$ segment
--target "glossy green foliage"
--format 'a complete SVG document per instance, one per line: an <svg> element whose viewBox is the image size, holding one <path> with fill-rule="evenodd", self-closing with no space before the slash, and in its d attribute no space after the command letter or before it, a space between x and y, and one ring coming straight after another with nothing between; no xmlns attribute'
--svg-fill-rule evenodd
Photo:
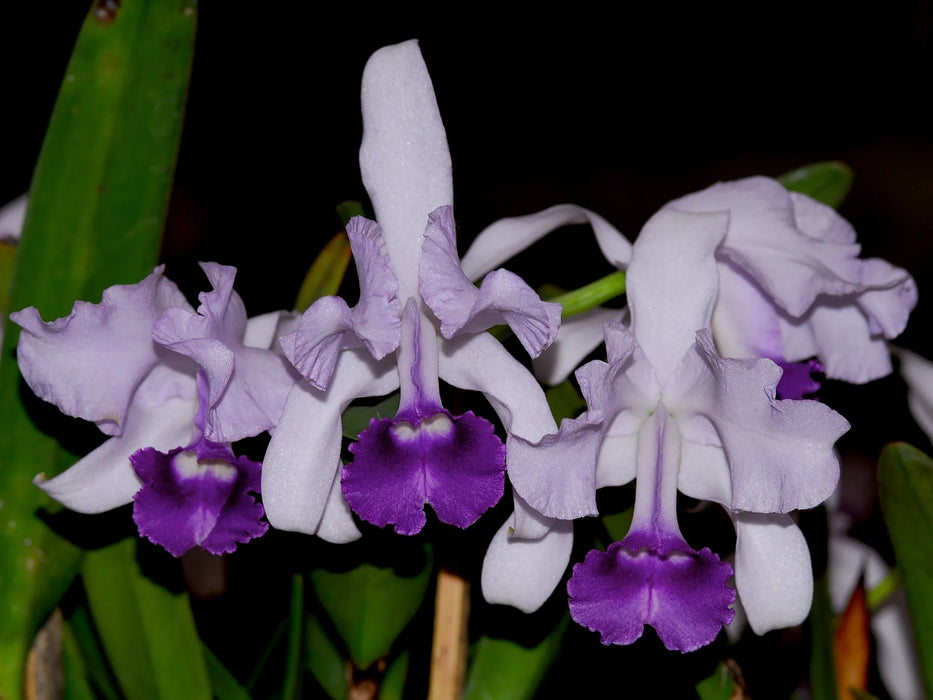
<svg viewBox="0 0 933 700"><path fill-rule="evenodd" d="M564 633L568 625L570 615L565 615L547 635L533 646L526 646L510 639L485 636L480 638L472 648L471 659L463 696L465 700L478 700L489 698L508 700L523 700L533 698L547 671L559 652Z"/></svg>
<svg viewBox="0 0 933 700"><path fill-rule="evenodd" d="M47 320L67 314L76 299L99 300L103 289L115 283L136 282L148 273L156 262L174 171L192 57L196 17L194 0L126 0L111 12L98 12L96 3L86 18L67 69L31 185L31 200L13 272L8 309L36 306ZM41 518L56 507L31 482L37 472L53 475L73 463L77 457L61 448L56 436L36 426L22 398L30 393L22 384L13 357L18 328L8 323L0 363L0 495L0 571L0 607L5 613L0 630L0 698L19 698L26 652L38 626L60 597L79 567L80 551L52 531Z"/></svg>
<svg viewBox="0 0 933 700"><path fill-rule="evenodd" d="M360 543L358 562L351 569L331 570L320 568L311 572L310 581L315 594L345 646L355 667L365 669L388 654L396 640L421 606L431 582L432 566L432 553L430 547L413 541L403 541L396 546L378 547L372 539L367 543Z"/></svg>
<svg viewBox="0 0 933 700"><path fill-rule="evenodd" d="M212 695L207 667L182 580L152 580L136 557L137 539L129 538L105 548L88 552L81 570L90 610L105 651L124 696L140 700L210 699ZM141 542L140 553L159 559L151 569L162 572L173 569L165 566L167 554Z"/></svg>
<svg viewBox="0 0 933 700"><path fill-rule="evenodd" d="M836 208L842 203L852 186L853 174L850 168L842 162L836 161L826 161L807 165L784 174L777 178L787 189L807 195L829 206Z"/></svg>
<svg viewBox="0 0 933 700"><path fill-rule="evenodd" d="M879 465L879 490L882 509L903 581L912 622L927 696L933 698L933 460L921 451L905 443L896 443L887 446L882 453Z"/></svg>

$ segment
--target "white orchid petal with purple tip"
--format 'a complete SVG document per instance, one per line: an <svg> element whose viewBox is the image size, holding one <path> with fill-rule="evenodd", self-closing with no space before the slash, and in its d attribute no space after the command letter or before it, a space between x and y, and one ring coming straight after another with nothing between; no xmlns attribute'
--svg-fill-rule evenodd
<svg viewBox="0 0 933 700"><path fill-rule="evenodd" d="M249 323L239 297L232 291L233 269L209 263L203 266L216 290L203 296L199 315L194 314L174 284L162 277L160 268L137 285L116 285L104 291L101 305L77 302L70 316L45 324L32 307L15 314L22 327L19 349L24 376L37 393L69 413L96 421L102 431L116 435L64 472L48 481L40 474L35 483L52 497L79 512L98 513L132 502L140 533L178 557L196 545L216 554L233 551L237 545L266 532L262 506L251 493L259 490L259 464L235 455L227 442L212 441L204 432L212 413L211 384L222 385L212 403L244 401L237 393L237 383L258 385L243 410L249 413L282 374L296 380L284 360L269 349L283 316L277 312ZM158 338L173 348L154 343L154 329L161 328Z"/></svg>
<svg viewBox="0 0 933 700"><path fill-rule="evenodd" d="M509 444L509 470L517 494L545 516L568 518L588 514L597 485L628 479L632 468L608 469L613 456L635 462L636 507L628 535L605 552L592 551L575 569L568 586L572 617L600 634L604 643L629 644L640 636L645 624L653 625L667 648L689 651L709 643L731 619L735 592L725 585L733 570L708 549L693 550L680 534L676 513L677 490L723 503L734 516L738 533L736 580L758 626L765 627L796 619L811 599L806 577L786 576L781 614L776 615L760 582L762 558L781 555L792 570L809 572L809 556L802 538L783 513L797 507L811 507L827 497L838 479L838 463L831 446L849 425L829 408L812 401L776 401L774 391L782 371L769 360L725 360L717 354L708 329L718 293L717 251L727 235L727 213L694 214L666 208L648 222L636 242L628 277L631 329L611 322L605 328L608 362L594 361L576 373L589 411L535 444L512 435ZM592 440L601 445L599 449L585 448ZM622 439L616 445L603 439Z"/></svg>
<svg viewBox="0 0 933 700"><path fill-rule="evenodd" d="M314 389L295 387L265 457L262 491L272 525L317 534L338 470L343 495L361 519L413 535L426 523L425 506L430 504L441 521L465 528L500 499L504 491L504 448L489 422L471 413L456 416L442 406L439 381L480 385L497 411L507 413L506 428L514 421L539 437L554 428L544 396L531 375L483 331L493 324L508 322L531 354L537 354L553 340L559 320L558 305L544 303L515 276L499 271L478 291L464 275L458 262L451 205L453 198L450 156L431 81L415 41L378 50L366 65L361 92L364 132L360 153L361 173L375 211L376 223L356 218L350 227L362 237L352 246L361 278L361 301L352 311L342 300L320 300L306 312L294 334L281 339L284 352ZM400 387L400 406L395 418L374 420L351 447L354 459L341 469L338 442L321 426L333 426L348 403L359 396L388 391ZM392 380L368 381L386 372L372 364L360 384L337 380L343 359L359 345L362 340L375 362L394 350ZM491 389L488 379L477 382L463 362L484 336L499 349L482 355L481 371L496 377L510 375L503 388ZM516 418L533 403L529 418ZM309 420L314 438L307 438ZM549 414L544 426L539 416Z"/></svg>

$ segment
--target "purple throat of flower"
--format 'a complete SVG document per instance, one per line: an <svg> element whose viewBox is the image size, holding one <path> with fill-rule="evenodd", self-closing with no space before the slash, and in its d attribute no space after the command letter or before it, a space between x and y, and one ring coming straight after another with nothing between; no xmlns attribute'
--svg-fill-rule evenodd
<svg viewBox="0 0 933 700"><path fill-rule="evenodd" d="M268 523L263 520L264 511L251 492L259 493L261 465L245 457L236 457L229 446L201 438L188 447L180 447L163 454L152 447L141 449L131 456L130 461L142 485L134 497L133 516L141 535L178 557L197 545L215 555L233 552L237 545L262 535L268 530Z"/></svg>
<svg viewBox="0 0 933 700"><path fill-rule="evenodd" d="M600 632L602 644L629 645L641 637L646 624L654 628L667 649L684 652L693 651L712 642L725 624L730 624L735 614L732 608L737 592L726 583L733 574L732 568L709 549L693 550L682 539L671 537L660 543L646 533L635 531L610 546L607 551L591 550L582 563L576 564L567 586L571 615L575 621L593 631Z"/></svg>
<svg viewBox="0 0 933 700"><path fill-rule="evenodd" d="M791 362L780 360L775 360L776 364L783 369L783 373L776 388L777 399L802 399L813 396L821 387L820 381L812 375L817 374L823 374L825 367L815 358L800 362Z"/></svg>
<svg viewBox="0 0 933 700"><path fill-rule="evenodd" d="M425 505L429 504L442 522L464 528L472 524L488 509L497 503L504 493L505 448L488 421L469 412L456 416L439 406L429 405L419 409L401 410L393 419L373 419L350 449L355 458L342 469L342 490L350 506L363 519L382 528L392 523L399 534L412 535L420 532L426 522Z"/></svg>

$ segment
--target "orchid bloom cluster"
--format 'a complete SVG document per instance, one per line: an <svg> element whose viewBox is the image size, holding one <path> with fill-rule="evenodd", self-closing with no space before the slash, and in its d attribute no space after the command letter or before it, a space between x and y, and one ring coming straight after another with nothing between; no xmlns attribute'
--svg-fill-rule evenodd
<svg viewBox="0 0 933 700"><path fill-rule="evenodd" d="M159 268L139 284L110 287L99 304L77 302L70 316L46 323L32 307L10 315L22 327L17 358L29 387L69 415L93 421L110 439L60 476L35 481L48 494L74 510L93 514L132 502L140 533L178 556L196 545L220 554L273 528L302 532L339 544L361 537L357 518L404 535L418 534L427 523L426 504L443 523L466 529L503 497L508 474L516 510L494 537L483 566L486 599L533 611L555 590L569 563L575 518L597 515L595 489L635 482L634 518L627 537L577 563L567 587L573 619L600 633L604 643L631 644L651 624L667 647L688 652L709 643L732 620L736 589L755 632L795 624L807 616L812 590L809 550L790 513L825 502L837 484L839 466L832 445L849 428L845 419L820 402L802 398L818 389L813 372L861 383L891 371L886 340L900 333L917 296L910 275L880 260L860 260L852 229L835 212L764 177L721 184L670 203L649 220L633 246L602 217L573 205L561 205L534 216L500 221L482 232L461 262L457 254L450 156L431 81L415 41L377 51L363 73L361 170L376 219L353 218L346 227L359 276L360 300L352 308L340 297L322 297L299 317L283 311L251 319L233 288L235 269L212 263L202 265L212 286L195 312ZM559 225L589 222L607 259L627 273L627 308L594 310L561 326L561 305L543 301L523 280L497 266ZM575 372L588 409L557 427L537 379L486 330L502 323L509 327L547 383L561 380L603 341L608 361L592 361ZM735 567L706 547L691 547L677 525L677 493L723 505L736 528ZM341 464L341 415L356 400L399 390L401 405L393 418L374 419L349 447L353 460ZM484 394L505 432L504 444L492 423L470 411L457 415L443 406L440 383ZM265 432L271 436L262 464L234 455L233 442Z"/></svg>

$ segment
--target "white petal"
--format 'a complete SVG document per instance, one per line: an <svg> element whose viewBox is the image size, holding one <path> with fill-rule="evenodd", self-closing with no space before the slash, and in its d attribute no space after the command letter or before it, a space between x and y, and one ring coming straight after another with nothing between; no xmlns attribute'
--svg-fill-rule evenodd
<svg viewBox="0 0 933 700"><path fill-rule="evenodd" d="M540 440L545 434L556 432L557 427L541 388L531 373L505 350L499 342L487 333L483 333L440 341L439 370L440 378L458 388L483 392L508 432L532 442Z"/></svg>
<svg viewBox="0 0 933 700"><path fill-rule="evenodd" d="M152 405L136 399L129 406L123 435L109 439L60 475L45 481L41 473L33 482L50 496L72 510L84 513L100 513L132 502L134 495L141 485L129 460L131 455L141 448L152 447L163 452L189 444L193 438L194 418L197 407L197 401L173 398L160 405Z"/></svg>
<svg viewBox="0 0 933 700"><path fill-rule="evenodd" d="M461 261L463 269L470 279L476 280L557 228L568 225L589 223L592 227L599 246L607 260L617 268L625 268L631 258L632 247L628 240L601 216L581 207L571 204L560 204L528 216L505 218L495 222L482 231L475 239Z"/></svg>
<svg viewBox="0 0 933 700"><path fill-rule="evenodd" d="M862 578L869 547L848 537L837 535L829 538L827 572L831 606L834 613L841 614L846 608L857 585Z"/></svg>
<svg viewBox="0 0 933 700"><path fill-rule="evenodd" d="M733 513L737 534L735 574L736 587L753 631L760 635L774 629L801 624L809 612L813 590L813 582L809 551L802 533L789 516L776 514Z"/></svg>
<svg viewBox="0 0 933 700"><path fill-rule="evenodd" d="M521 539L509 534L513 522L511 516L500 528L492 540L483 562L481 582L484 597L489 603L510 605L528 613L534 612L549 598L560 581L568 565L573 542L573 532L572 521L552 521L553 525L544 536L538 539Z"/></svg>
<svg viewBox="0 0 933 700"><path fill-rule="evenodd" d="M277 333L283 316L289 316L290 312L280 311L275 311L253 317L248 319L242 342L243 346L264 349L273 349L277 338Z"/></svg>
<svg viewBox="0 0 933 700"><path fill-rule="evenodd" d="M423 234L429 213L441 206L453 203L451 165L445 130L438 109L431 81L416 40L381 48L369 60L363 72L361 95L364 132L360 152L360 164L363 181L382 229L388 255L400 281L401 298L417 295L418 272Z"/></svg>
<svg viewBox="0 0 933 700"><path fill-rule="evenodd" d="M0 208L0 242L9 241L15 241L20 238L24 222L29 199L27 194L23 194Z"/></svg>
<svg viewBox="0 0 933 700"><path fill-rule="evenodd" d="M316 534L325 541L336 544L344 544L360 538L361 534L353 519L351 509L342 494L339 480L335 479L330 491L318 529Z"/></svg>
<svg viewBox="0 0 933 700"><path fill-rule="evenodd" d="M534 373L543 382L550 385L555 385L565 380L582 361L588 355L603 343L603 325L608 322L621 320L624 314L623 310L600 307L563 319L556 339L551 346L533 361Z"/></svg>
<svg viewBox="0 0 933 700"><path fill-rule="evenodd" d="M933 442L933 363L914 353L897 347L894 351L900 362L900 372L908 386L908 404L912 415L929 439Z"/></svg>
<svg viewBox="0 0 933 700"><path fill-rule="evenodd" d="M924 697L923 683L915 640L905 597L901 589L877 609L872 612L870 623L876 642L877 663L881 677L893 700L919 700Z"/></svg>
<svg viewBox="0 0 933 700"><path fill-rule="evenodd" d="M322 392L303 382L296 384L288 396L282 416L271 439L263 462L261 491L265 510L270 524L275 528L313 534L317 532L340 467L341 415L348 403L357 397L388 394L398 386L398 377L390 358L377 363L362 349L344 351L338 361L329 391Z"/></svg>
<svg viewBox="0 0 933 700"><path fill-rule="evenodd" d="M636 241L626 286L635 337L656 372L658 381L662 386L685 354L694 344L696 331L709 326L718 288L717 264L714 256L716 249L725 236L729 220L728 213L695 214L665 208L655 214L645 225Z"/></svg>

